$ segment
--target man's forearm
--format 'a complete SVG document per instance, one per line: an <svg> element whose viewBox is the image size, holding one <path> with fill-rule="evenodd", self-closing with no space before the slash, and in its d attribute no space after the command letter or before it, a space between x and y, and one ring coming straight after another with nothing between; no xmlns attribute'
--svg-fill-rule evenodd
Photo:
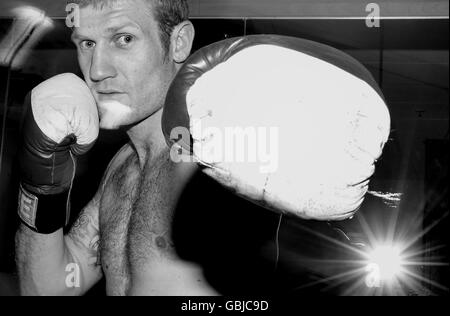
<svg viewBox="0 0 450 316"><path fill-rule="evenodd" d="M20 290L22 295L70 295L73 290L68 288L65 283L66 273L66 266L70 260L70 254L66 248L62 229L50 235L44 235L34 232L22 224L16 234L16 261L19 279Z"/></svg>

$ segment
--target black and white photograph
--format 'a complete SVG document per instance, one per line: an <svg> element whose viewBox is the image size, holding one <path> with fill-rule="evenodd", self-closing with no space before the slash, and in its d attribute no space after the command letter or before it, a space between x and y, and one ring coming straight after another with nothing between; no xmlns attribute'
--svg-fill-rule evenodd
<svg viewBox="0 0 450 316"><path fill-rule="evenodd" d="M169 306L175 312L214 313L227 312L270 313L280 308L279 298L295 306L304 297L368 296L450 296L449 152L449 0L71 0L0 0L0 296L116 296L177 297Z"/></svg>

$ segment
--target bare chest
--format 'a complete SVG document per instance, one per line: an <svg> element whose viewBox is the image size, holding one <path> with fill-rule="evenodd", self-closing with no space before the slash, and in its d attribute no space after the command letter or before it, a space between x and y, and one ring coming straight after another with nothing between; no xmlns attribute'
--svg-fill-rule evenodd
<svg viewBox="0 0 450 316"><path fill-rule="evenodd" d="M169 251L171 247L170 230L170 219L169 215L172 208L170 194L171 196L169 171L166 165L157 161L151 165L155 166L149 170L140 170L137 158L130 156L127 161L112 174L105 187L100 207L101 257L103 268L107 282L107 287L110 294L117 294L124 295L131 291L135 282L139 281L148 269L148 262L157 258L161 251Z"/></svg>

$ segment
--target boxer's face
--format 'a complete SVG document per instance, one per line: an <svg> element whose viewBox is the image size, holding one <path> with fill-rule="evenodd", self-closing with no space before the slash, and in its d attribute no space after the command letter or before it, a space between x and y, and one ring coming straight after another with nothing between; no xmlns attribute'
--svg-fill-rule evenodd
<svg viewBox="0 0 450 316"><path fill-rule="evenodd" d="M151 6L144 0L121 0L100 8L95 8L91 5L81 8L80 13L80 24L73 32L72 39L77 47L79 63L86 82L90 88L97 102L100 116L100 127L107 129L114 129L124 126L131 126L145 119L160 109L164 101L168 87L176 71L176 67L170 56L166 58L159 36L158 25L153 16Z"/></svg>

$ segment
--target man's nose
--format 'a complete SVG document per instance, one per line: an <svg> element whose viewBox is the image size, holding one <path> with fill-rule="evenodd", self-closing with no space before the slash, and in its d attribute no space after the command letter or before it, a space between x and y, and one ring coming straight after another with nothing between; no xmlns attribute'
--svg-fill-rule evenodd
<svg viewBox="0 0 450 316"><path fill-rule="evenodd" d="M113 64L111 57L108 52L108 47L97 46L94 51L92 57L90 71L89 75L92 82L99 82L109 78L112 78L116 76L116 70Z"/></svg>

